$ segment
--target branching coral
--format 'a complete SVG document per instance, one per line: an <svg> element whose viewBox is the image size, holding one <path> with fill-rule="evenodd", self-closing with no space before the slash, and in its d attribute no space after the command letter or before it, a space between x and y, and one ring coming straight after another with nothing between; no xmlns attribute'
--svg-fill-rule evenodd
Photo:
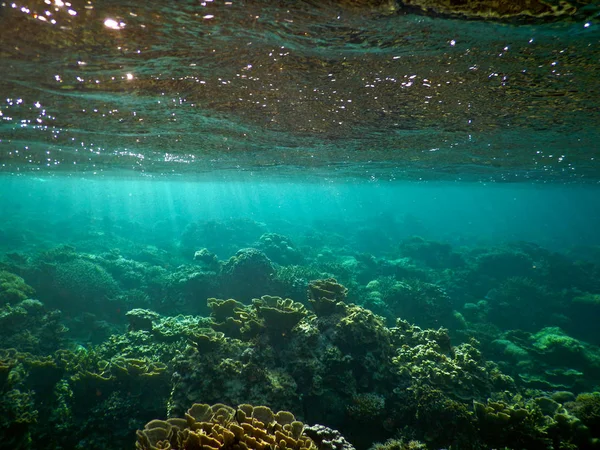
<svg viewBox="0 0 600 450"><path fill-rule="evenodd" d="M480 352L477 348L478 343L474 340L470 343L465 343L455 347L451 346L447 330L443 329L436 330L423 330L399 319L396 328L391 330L394 342L397 347L397 355L391 360L398 371L399 375L408 377L414 382L425 383L441 390L454 399L463 400L475 398L486 398L493 390L513 387L513 380L499 371L494 364L484 361Z"/></svg>

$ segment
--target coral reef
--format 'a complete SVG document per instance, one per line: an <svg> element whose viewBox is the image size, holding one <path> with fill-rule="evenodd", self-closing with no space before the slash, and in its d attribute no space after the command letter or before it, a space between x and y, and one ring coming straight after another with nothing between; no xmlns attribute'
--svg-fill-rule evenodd
<svg viewBox="0 0 600 450"><path fill-rule="evenodd" d="M6 349L0 350L1 438L16 448L123 448L135 438L135 430L154 417L182 417L193 402L268 405L276 410L292 411L305 422L323 425L303 428L317 449L367 449L375 443L390 449L455 448L479 450L486 448L598 449L598 380L600 369L596 324L590 319L596 307L597 266L572 261L538 247L521 243L495 248L460 248L418 238L408 239L384 256L355 252L333 235L316 236L333 246L311 251L303 239L301 258L288 265L297 249L284 235L248 232L243 239L263 250L244 248L223 263L208 242L195 241L193 251L180 254L146 245L120 250L106 249L95 255L64 246L29 257L12 254L2 263L0 295L9 296L0 309L0 336ZM172 419L150 422L137 443L144 448L181 445L198 445L204 406L196 406L189 414L196 419ZM214 417L231 417L232 408L218 406ZM226 432L221 428L214 432L225 440Z"/></svg>

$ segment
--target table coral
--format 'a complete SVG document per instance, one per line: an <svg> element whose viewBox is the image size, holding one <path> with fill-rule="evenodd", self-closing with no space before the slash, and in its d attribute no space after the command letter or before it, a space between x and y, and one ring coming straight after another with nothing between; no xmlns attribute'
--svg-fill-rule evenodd
<svg viewBox="0 0 600 450"><path fill-rule="evenodd" d="M270 296L263 296L259 299L254 299L253 304L257 317L262 320L267 331L272 334L279 335L284 335L290 331L305 317L309 314L305 307L301 303L288 299L284 299L280 297Z"/></svg>
<svg viewBox="0 0 600 450"><path fill-rule="evenodd" d="M329 279L310 281L308 288L309 301L318 316L325 316L337 314L343 314L345 311L345 302L348 290L333 278L327 278Z"/></svg>
<svg viewBox="0 0 600 450"><path fill-rule="evenodd" d="M285 411L275 413L265 406L240 405L235 409L222 404L209 405L205 404L194 404L187 412L184 419L172 418L165 421L155 420L148 423L143 430L138 430L136 448L140 450L156 450L160 449L187 450L203 449L208 450L263 450L267 449L278 450L317 450L316 443L304 433L304 424L296 420L292 413Z"/></svg>

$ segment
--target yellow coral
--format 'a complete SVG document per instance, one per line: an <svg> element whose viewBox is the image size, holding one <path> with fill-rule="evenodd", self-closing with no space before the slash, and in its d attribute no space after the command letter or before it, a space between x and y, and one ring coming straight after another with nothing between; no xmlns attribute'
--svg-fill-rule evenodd
<svg viewBox="0 0 600 450"><path fill-rule="evenodd" d="M267 450L316 450L316 445L304 432L304 425L295 419L294 415L286 411L275 413L265 406L239 405L237 409L221 404L210 405L204 404L195 404L187 411L185 419L173 418L166 421L154 420L148 423L143 430L138 430L136 448L140 450Z"/></svg>

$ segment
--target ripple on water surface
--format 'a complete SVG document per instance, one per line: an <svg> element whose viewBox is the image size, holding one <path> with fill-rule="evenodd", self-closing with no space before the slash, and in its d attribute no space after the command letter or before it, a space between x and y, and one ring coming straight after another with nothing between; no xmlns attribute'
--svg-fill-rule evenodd
<svg viewBox="0 0 600 450"><path fill-rule="evenodd" d="M310 173L361 177L580 180L598 180L600 175L595 157L600 139L598 59L600 55L597 4L530 2L527 10L517 6L522 2L468 2L457 9L442 1L277 2L110 2L42 0L0 4L0 93L0 168L5 171L132 171L157 174L249 170L293 175L300 169L310 169Z"/></svg>

